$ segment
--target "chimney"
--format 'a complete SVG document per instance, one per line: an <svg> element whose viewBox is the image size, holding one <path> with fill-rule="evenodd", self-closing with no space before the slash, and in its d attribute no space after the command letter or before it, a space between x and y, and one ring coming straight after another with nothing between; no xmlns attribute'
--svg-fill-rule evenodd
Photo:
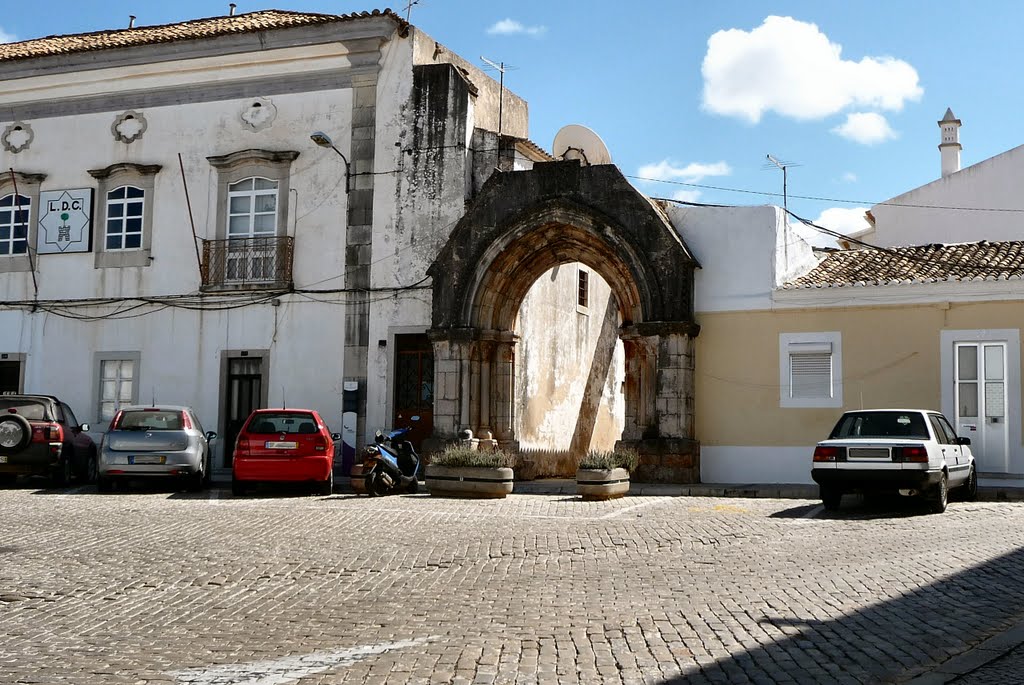
<svg viewBox="0 0 1024 685"><path fill-rule="evenodd" d="M943 178L960 170L961 166L960 155L962 147L959 141L959 129L961 125L961 121L955 117L950 108L947 108L945 115L938 123L941 133L941 141L938 147L941 155L941 173Z"/></svg>
<svg viewBox="0 0 1024 685"><path fill-rule="evenodd" d="M129 24L128 28L130 29L134 28L134 24L136 17L135 15L130 15L129 18Z"/></svg>
<svg viewBox="0 0 1024 685"><path fill-rule="evenodd" d="M236 7L236 3L229 3L229 16L234 16L235 14Z"/></svg>

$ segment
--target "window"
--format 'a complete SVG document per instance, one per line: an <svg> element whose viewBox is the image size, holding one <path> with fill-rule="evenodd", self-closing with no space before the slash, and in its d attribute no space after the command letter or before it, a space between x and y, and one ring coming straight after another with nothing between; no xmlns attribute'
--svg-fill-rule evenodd
<svg viewBox="0 0 1024 685"><path fill-rule="evenodd" d="M36 231L34 227L38 213L38 202L40 186L47 176L41 174L27 174L14 171L5 171L0 177L0 273L9 272L27 272L32 270L35 250Z"/></svg>
<svg viewBox="0 0 1024 685"><path fill-rule="evenodd" d="M841 338L839 333L780 334L780 406L793 408L842 407L842 383Z"/></svg>
<svg viewBox="0 0 1024 685"><path fill-rule="evenodd" d="M578 310L582 309L585 313L588 308L589 302L589 272L582 267L578 267L577 288L577 304Z"/></svg>
<svg viewBox="0 0 1024 685"><path fill-rule="evenodd" d="M0 198L0 255L7 255L26 254L28 250L28 234L31 199L24 195L12 193Z"/></svg>
<svg viewBox="0 0 1024 685"><path fill-rule="evenodd" d="M228 202L228 238L246 238L277 234L277 211L278 183L269 179L253 177L229 185Z"/></svg>
<svg viewBox="0 0 1024 685"><path fill-rule="evenodd" d="M100 422L110 422L122 406L138 403L138 373L140 362L140 354L136 352L106 352L96 354L97 370L97 415Z"/></svg>
<svg viewBox="0 0 1024 685"><path fill-rule="evenodd" d="M89 174L97 180L97 195L100 199L96 226L103 226L102 238L96 241L95 268L146 267L151 263L153 208L156 175L161 169L161 165L145 165L130 163L118 163L102 169L89 170Z"/></svg>
<svg viewBox="0 0 1024 685"><path fill-rule="evenodd" d="M145 193L143 189L132 186L122 186L107 193L106 208L106 250L117 250L140 249L142 245L142 229L144 213Z"/></svg>

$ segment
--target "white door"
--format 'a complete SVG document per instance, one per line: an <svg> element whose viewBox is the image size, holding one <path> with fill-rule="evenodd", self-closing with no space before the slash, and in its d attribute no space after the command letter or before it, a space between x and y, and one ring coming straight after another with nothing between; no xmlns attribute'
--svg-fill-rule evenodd
<svg viewBox="0 0 1024 685"><path fill-rule="evenodd" d="M1006 413L1006 342L957 342L955 346L955 425L960 436L972 439L971 450L977 461L979 472L1004 473L1008 471L1008 425Z"/></svg>

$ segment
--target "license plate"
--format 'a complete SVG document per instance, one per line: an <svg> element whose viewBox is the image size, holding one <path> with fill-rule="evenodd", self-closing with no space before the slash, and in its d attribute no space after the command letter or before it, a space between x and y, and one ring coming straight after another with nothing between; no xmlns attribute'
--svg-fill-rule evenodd
<svg viewBox="0 0 1024 685"><path fill-rule="evenodd" d="M144 464L164 464L166 460L166 456L162 455L137 455L135 456L129 456L129 464L141 465Z"/></svg>
<svg viewBox="0 0 1024 685"><path fill-rule="evenodd" d="M268 449L294 449L297 447L297 443L293 441L267 441L264 446Z"/></svg>

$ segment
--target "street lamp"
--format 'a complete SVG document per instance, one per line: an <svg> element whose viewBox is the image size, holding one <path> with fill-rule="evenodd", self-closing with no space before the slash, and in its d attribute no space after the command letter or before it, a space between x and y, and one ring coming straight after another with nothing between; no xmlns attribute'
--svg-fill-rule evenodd
<svg viewBox="0 0 1024 685"><path fill-rule="evenodd" d="M309 136L313 142L319 146L332 149L342 158L345 163L345 169L346 195L350 190L350 167L349 162L345 155L334 145L330 137L325 133L321 131L316 131Z"/></svg>

